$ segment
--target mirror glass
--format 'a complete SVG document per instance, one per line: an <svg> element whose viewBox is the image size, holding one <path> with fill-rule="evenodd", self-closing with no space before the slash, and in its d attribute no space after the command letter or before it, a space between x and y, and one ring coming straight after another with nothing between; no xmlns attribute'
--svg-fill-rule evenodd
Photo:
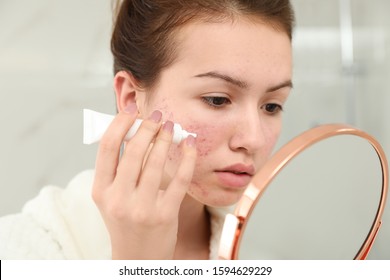
<svg viewBox="0 0 390 280"><path fill-rule="evenodd" d="M308 148L291 160L272 181L258 201L249 219L242 238L238 254L238 259L299 259L303 260L330 259L354 259L368 235L377 213L382 189L382 171L379 159L375 150L367 140L353 135L338 135L321 141Z"/></svg>

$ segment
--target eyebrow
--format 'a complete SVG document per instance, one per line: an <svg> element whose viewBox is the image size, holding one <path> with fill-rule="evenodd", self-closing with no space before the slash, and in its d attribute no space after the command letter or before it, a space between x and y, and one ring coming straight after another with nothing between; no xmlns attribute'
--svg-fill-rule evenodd
<svg viewBox="0 0 390 280"><path fill-rule="evenodd" d="M195 77L205 77L214 78L218 79L223 80L231 84L243 89L247 89L249 86L246 82L232 77L228 75L212 71L210 72L204 73L196 75Z"/></svg>
<svg viewBox="0 0 390 280"><path fill-rule="evenodd" d="M248 89L249 87L248 83L239 79L235 78L231 76L213 71L204 73L195 76L193 77L203 78L201 77L206 77L218 79L222 80L243 89ZM293 88L293 84L291 80L288 80L278 85L270 87L266 92L273 92L283 88L288 87Z"/></svg>
<svg viewBox="0 0 390 280"><path fill-rule="evenodd" d="M292 89L293 88L293 84L291 80L287 80L289 81L286 81L278 85L272 87L267 90L267 92L273 92L283 88L288 87Z"/></svg>

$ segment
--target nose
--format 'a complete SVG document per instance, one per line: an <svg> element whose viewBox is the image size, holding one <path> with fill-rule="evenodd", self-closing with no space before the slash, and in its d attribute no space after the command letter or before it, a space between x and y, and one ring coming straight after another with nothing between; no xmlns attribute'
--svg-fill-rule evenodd
<svg viewBox="0 0 390 280"><path fill-rule="evenodd" d="M247 111L240 115L242 116L236 119L237 121L233 127L232 125L233 130L234 130L229 144L231 149L235 151L244 151L248 154L254 154L260 150L264 147L266 147L271 138L273 128L269 126L273 125L259 115L259 111L251 113Z"/></svg>

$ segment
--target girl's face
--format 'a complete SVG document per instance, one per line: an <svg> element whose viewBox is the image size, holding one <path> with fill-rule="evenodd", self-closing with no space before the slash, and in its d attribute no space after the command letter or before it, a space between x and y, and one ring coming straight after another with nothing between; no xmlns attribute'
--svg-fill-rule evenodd
<svg viewBox="0 0 390 280"><path fill-rule="evenodd" d="M264 23L242 20L238 20L233 23L192 23L182 28L177 36L179 47L177 60L170 66L162 71L158 84L152 92L140 93L137 100L141 116L146 117L157 109L163 111L163 119L168 119L181 124L184 129L197 134L197 146L198 156L193 178L188 194L204 204L212 206L226 206L237 202L254 174L262 167L269 157L280 133L281 125L281 110L291 90L291 70L292 66L291 43L286 33L275 29ZM180 161L180 149L176 146L172 146L165 169L167 179L173 176Z"/></svg>

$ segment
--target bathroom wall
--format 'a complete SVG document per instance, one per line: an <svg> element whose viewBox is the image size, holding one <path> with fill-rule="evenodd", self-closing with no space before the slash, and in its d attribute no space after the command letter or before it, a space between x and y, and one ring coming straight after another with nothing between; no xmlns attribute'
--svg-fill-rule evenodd
<svg viewBox="0 0 390 280"><path fill-rule="evenodd" d="M115 102L113 98L111 56L109 50L109 42L111 26L110 1L101 0L71 1L21 0L17 1L3 0L0 4L0 125L3 129L1 133L0 158L1 175L0 180L0 215L18 211L26 200L36 195L42 186L50 184L64 186L75 174L87 168L93 168L96 146L83 146L82 141L82 108L87 107L111 113L115 113Z"/></svg>
<svg viewBox="0 0 390 280"><path fill-rule="evenodd" d="M90 108L110 113L115 113L115 103L112 86L111 56L109 50L109 40L111 28L110 1L102 0L66 1L28 0L1 0L0 5L0 125L2 129L0 147L0 215L17 212L27 200L35 196L42 187L49 184L63 187L78 172L87 168L93 168L97 145L87 146L82 145L82 108ZM343 67L343 61L340 31L339 1L293 0L297 16L297 26L294 38L294 89L285 110L284 128L278 147L297 134L318 124L334 122L350 123L376 136L389 156L390 148L389 112L390 100L389 88L390 68L390 20L386 13L390 8L390 2L386 0L350 0L353 32L353 68ZM390 259L390 210L388 205L384 220L384 224L369 258Z"/></svg>

